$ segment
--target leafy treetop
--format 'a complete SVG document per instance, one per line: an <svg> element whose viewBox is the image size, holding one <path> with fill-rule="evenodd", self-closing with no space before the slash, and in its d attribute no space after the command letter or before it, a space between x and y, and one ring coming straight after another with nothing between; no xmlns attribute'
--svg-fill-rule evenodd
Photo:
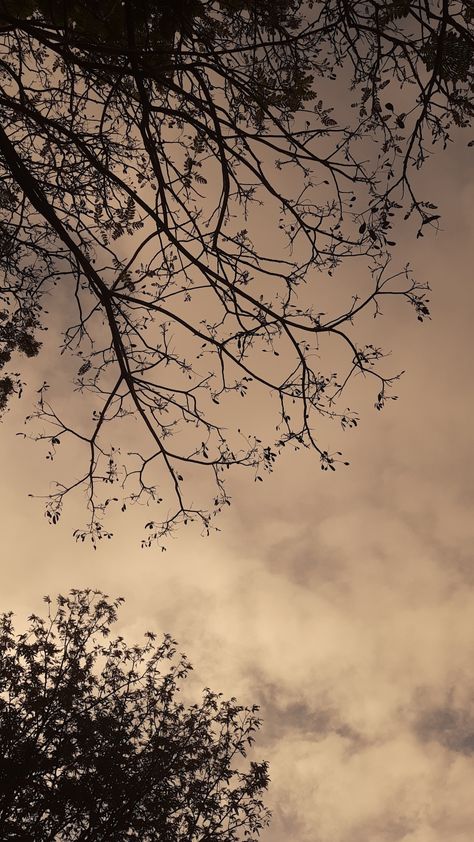
<svg viewBox="0 0 474 842"><path fill-rule="evenodd" d="M176 643L168 634L160 641L150 632L142 645L129 645L121 636L109 638L122 599L112 600L100 591L74 590L67 596L59 596L55 604L46 596L47 617L31 615L27 631L16 635L11 613L0 616L0 835L3 840L81 842L100 842L136 839L145 842L255 841L270 818L261 798L269 782L266 762L244 761L259 726L257 706L246 708L207 689L199 703L185 704L180 695L180 686L192 668L185 657L176 655Z"/></svg>

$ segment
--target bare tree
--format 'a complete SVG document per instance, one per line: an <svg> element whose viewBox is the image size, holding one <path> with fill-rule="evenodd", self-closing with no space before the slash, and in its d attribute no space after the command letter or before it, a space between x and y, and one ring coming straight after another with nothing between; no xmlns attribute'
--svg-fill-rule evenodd
<svg viewBox="0 0 474 842"><path fill-rule="evenodd" d="M376 409L382 408L399 373L386 373L383 350L367 336L367 313L377 316L394 297L406 300L421 321L428 316L428 285L413 278L409 267L391 268L392 228L400 215L417 220L418 237L438 224L437 206L417 194L416 173L436 146L445 147L454 129L469 125L472 114L473 59L472 4L453 0L373 2L274 0L194 0L109 3L0 0L0 51L2 266L1 364L7 365L13 352L37 353L45 300L61 299L65 320L61 350L79 359L71 390L89 394L89 415L78 424L49 400L45 382L34 418L50 424L31 435L48 444L48 459L67 438L78 442L85 455L78 479L63 480L47 500L47 517L55 524L70 490L81 488L87 493L88 525L75 533L78 539L111 537L102 522L111 504L159 503L155 519L147 522L143 546L158 542L178 524L198 519L207 532L213 516L229 501L223 476L232 465L248 466L259 480L286 445L316 450L323 470L334 470L343 455L329 451L320 436L323 419L336 419L345 428L357 423L357 413L345 408L347 386L359 372L374 380ZM275 397L276 436L265 442L243 431L248 414L235 399L259 393L259 389ZM347 300L340 291L330 312L322 302L338 268L359 266L366 279L354 285ZM200 467L214 483L210 504L193 503L189 473ZM0 408L18 387L22 377L6 372L0 382ZM133 438L137 447L129 446L126 431L135 420Z"/></svg>
<svg viewBox="0 0 474 842"><path fill-rule="evenodd" d="M199 703L184 703L179 689L192 667L184 656L176 655L176 642L167 634L160 643L150 631L142 645L128 645L122 637L107 639L123 599L113 600L98 591L74 590L67 596L58 596L55 607L47 596L47 617L30 616L27 632L15 635L11 613L0 616L0 830L2 840L81 842L104 842L136 839L142 842L205 842L215 840L256 842L262 828L268 824L269 814L261 800L268 784L267 763L244 760L260 724L257 706L246 708L206 688Z"/></svg>

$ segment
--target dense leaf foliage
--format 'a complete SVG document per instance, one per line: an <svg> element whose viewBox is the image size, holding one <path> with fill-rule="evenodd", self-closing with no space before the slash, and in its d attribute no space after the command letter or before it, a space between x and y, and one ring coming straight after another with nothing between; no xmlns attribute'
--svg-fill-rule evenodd
<svg viewBox="0 0 474 842"><path fill-rule="evenodd" d="M142 645L129 646L122 637L108 639L122 599L112 601L100 592L85 590L58 597L55 607L47 597L48 617L30 616L27 632L15 635L11 613L0 617L0 839L33 842L85 840L100 842L136 839L142 842L183 842L255 840L269 819L261 798L268 784L267 764L244 760L259 725L256 707L244 708L233 699L225 701L207 688L199 704L185 704L180 697L180 686L192 668L184 656L176 656L176 644L168 634L158 643L150 632Z"/></svg>
<svg viewBox="0 0 474 842"><path fill-rule="evenodd" d="M49 380L40 391L37 438L47 442L49 460L68 439L78 448L73 479L64 479L48 498L47 517L57 523L66 494L81 487L86 493L89 518L77 539L110 537L103 519L112 504L157 504L156 515L147 520L144 546L158 541L178 524L198 519L206 532L213 516L229 501L223 478L230 465L247 466L259 480L285 446L316 450L323 470L334 470L342 455L329 449L324 421L334 419L345 428L357 425L358 413L347 408L346 391L358 372L374 381L376 409L382 408L399 373L386 370L383 351L371 337L367 314L377 316L395 297L407 301L420 321L429 316L427 282L417 282L408 266L391 268L392 229L401 214L421 237L438 223L439 211L430 198L418 196L416 173L437 145L441 148L472 119L473 47L471 3L451 0L368 2L276 0L182 0L170 3L75 0L0 0L0 178L2 290L0 410L21 384L21 376L7 369L12 353L36 354L47 319L45 301L62 333L62 359L77 357L72 389L89 395L88 416L49 400ZM276 432L262 440L252 428L251 409L264 393L271 395ZM212 480L212 489L196 491L193 478L199 470ZM337 283L351 269L355 281Z"/></svg>

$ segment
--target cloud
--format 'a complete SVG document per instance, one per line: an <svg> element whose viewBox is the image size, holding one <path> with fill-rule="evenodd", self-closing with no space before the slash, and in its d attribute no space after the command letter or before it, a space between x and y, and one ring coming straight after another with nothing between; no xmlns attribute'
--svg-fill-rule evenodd
<svg viewBox="0 0 474 842"><path fill-rule="evenodd" d="M415 733L422 742L435 741L452 752L458 752L467 756L474 755L474 709L458 709L448 706L436 707L425 710L418 716L415 726Z"/></svg>

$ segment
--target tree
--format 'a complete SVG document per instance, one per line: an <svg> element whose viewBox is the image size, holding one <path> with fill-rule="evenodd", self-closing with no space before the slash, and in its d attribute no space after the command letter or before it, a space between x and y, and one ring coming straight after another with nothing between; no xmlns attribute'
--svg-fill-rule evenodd
<svg viewBox="0 0 474 842"><path fill-rule="evenodd" d="M184 704L179 698L179 686L192 668L184 656L176 656L175 641L167 634L159 644L150 632L142 645L129 646L122 637L107 640L123 599L112 600L99 591L73 590L67 597L59 596L55 609L47 596L48 617L30 616L28 632L15 636L11 613L0 618L0 838L39 842L66 840L103 842L135 839L145 842L181 842L255 840L270 818L260 798L268 785L267 763L243 762L258 726L257 707L245 708L206 689L200 704Z"/></svg>
<svg viewBox="0 0 474 842"><path fill-rule="evenodd" d="M113 505L158 504L157 515L146 522L144 546L158 541L180 523L199 520L206 532L214 515L230 502L223 480L229 466L248 466L260 481L283 447L306 447L318 453L322 470L333 470L344 457L328 448L325 419L337 421L345 428L357 425L358 414L346 408L348 387L358 372L374 381L377 410L395 396L389 391L399 374L385 370L383 350L371 338L368 318L398 297L413 307L420 322L429 316L428 285L413 278L410 267L391 268L392 228L400 215L416 223L418 238L438 224L437 205L418 195L416 173L436 146L445 147L456 130L471 124L473 71L472 4L461 0L326 1L305 3L295 0L207 0L96 2L89 0L0 0L0 102L5 120L0 128L3 287L0 364L7 365L14 351L35 355L48 320L44 302L57 300L54 327L63 319L61 352L77 360L71 392L88 393L88 415L49 402L46 382L32 417L44 424L31 435L46 444L50 461L68 439L78 447L80 473L59 483L47 499L47 517L56 524L68 493L82 488L87 496L88 524L76 532L76 539L111 537L103 518ZM277 433L263 441L247 430L246 396L270 394ZM195 502L192 478L199 469L211 477L210 504ZM0 383L0 409L21 385L21 376L6 371ZM335 279L359 264L366 277L348 290Z"/></svg>

